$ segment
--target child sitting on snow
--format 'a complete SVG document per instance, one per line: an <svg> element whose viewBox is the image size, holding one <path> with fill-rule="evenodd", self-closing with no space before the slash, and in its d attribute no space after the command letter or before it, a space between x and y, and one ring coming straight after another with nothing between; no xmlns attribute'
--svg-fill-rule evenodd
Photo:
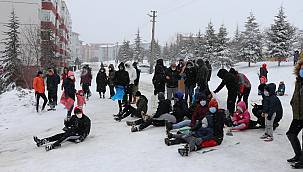
<svg viewBox="0 0 303 172"><path fill-rule="evenodd" d="M77 104L78 108L82 109L83 111L83 107L86 103L84 92L83 90L78 90L78 92L76 94L77 100Z"/></svg>
<svg viewBox="0 0 303 172"><path fill-rule="evenodd" d="M122 112L117 115L115 115L115 120L120 122L123 119L131 115L135 117L142 118L148 118L146 114L147 114L148 108L148 99L143 95L142 95L140 91L137 91L135 95L137 97L137 101L136 104L137 108L132 107L130 104L126 104L124 110L123 108Z"/></svg>
<svg viewBox="0 0 303 172"><path fill-rule="evenodd" d="M231 128L232 131L238 131L242 130L247 129L249 124L250 118L250 113L249 113L245 103L244 101L240 101L237 105L237 110L233 115L232 119L233 125Z"/></svg>
<svg viewBox="0 0 303 172"><path fill-rule="evenodd" d="M278 90L277 91L277 95L280 96L284 96L285 92L285 86L284 81L281 81L279 84Z"/></svg>

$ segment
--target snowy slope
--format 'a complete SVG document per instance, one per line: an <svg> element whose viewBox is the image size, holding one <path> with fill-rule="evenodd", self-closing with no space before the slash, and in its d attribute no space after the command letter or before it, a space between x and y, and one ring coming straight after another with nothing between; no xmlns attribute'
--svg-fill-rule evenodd
<svg viewBox="0 0 303 172"><path fill-rule="evenodd" d="M66 143L59 149L47 152L42 148L37 148L31 139L33 135L44 137L61 132L66 111L61 105L56 112L45 112L37 114L34 109L34 96L32 92L25 91L23 96L19 98L21 93L17 91L6 93L0 96L0 171L25 171L29 172L52 171L80 171L95 172L127 171L144 172L155 171L161 172L196 171L213 171L250 172L291 171L285 160L293 155L291 147L285 135L292 117L291 110L289 103L292 94L295 78L292 74L293 68L290 63L285 63L278 68L276 63L269 63L269 81L277 83L282 80L286 83L286 93L290 96L280 97L284 108L284 117L279 127L275 132L275 140L271 143L265 143L257 138L263 134L263 130L248 130L243 132L235 133L233 137L226 137L217 150L206 154L192 153L188 158L180 157L177 151L178 146L167 147L163 142L165 135L164 128L157 128L151 127L139 133L131 133L124 120L120 123L113 120L113 114L118 113L117 103L108 99L100 100L95 90L95 81L91 89L93 94L84 111L92 119L92 127L90 136L81 144ZM261 99L257 94L259 63L248 69L244 63L236 66L239 71L246 74L252 82L253 87L250 99L255 102ZM151 81L152 75L142 74L142 82L140 86L143 93L150 97L153 91ZM220 81L216 76L215 70L210 86L213 91ZM218 95L222 101L226 99L226 90L224 89ZM233 145L239 141L240 145Z"/></svg>

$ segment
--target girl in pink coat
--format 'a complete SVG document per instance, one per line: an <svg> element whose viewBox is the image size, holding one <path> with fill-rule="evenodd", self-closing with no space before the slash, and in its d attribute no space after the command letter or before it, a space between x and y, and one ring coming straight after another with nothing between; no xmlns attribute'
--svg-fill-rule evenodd
<svg viewBox="0 0 303 172"><path fill-rule="evenodd" d="M250 113L249 113L245 103L244 101L240 101L237 105L237 111L234 113L232 119L233 125L234 126L230 129L234 131L238 131L243 130L248 128L248 126L250 119Z"/></svg>
<svg viewBox="0 0 303 172"><path fill-rule="evenodd" d="M85 96L84 95L84 91L83 90L79 90L76 94L77 100L77 105L80 109L84 110L83 109L84 104L86 104Z"/></svg>

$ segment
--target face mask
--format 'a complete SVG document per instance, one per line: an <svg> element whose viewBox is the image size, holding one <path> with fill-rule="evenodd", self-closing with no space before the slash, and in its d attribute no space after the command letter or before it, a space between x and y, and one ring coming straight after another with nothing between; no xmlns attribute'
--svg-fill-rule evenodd
<svg viewBox="0 0 303 172"><path fill-rule="evenodd" d="M200 101L200 105L203 106L207 105L206 104L206 101Z"/></svg>
<svg viewBox="0 0 303 172"><path fill-rule="evenodd" d="M216 113L217 109L215 107L211 107L210 109L209 107L209 111L212 113Z"/></svg>
<svg viewBox="0 0 303 172"><path fill-rule="evenodd" d="M77 118L82 118L82 113L78 113L80 114L76 114Z"/></svg>
<svg viewBox="0 0 303 172"><path fill-rule="evenodd" d="M302 79L303 77L303 69L300 69L300 70L299 74Z"/></svg>
<svg viewBox="0 0 303 172"><path fill-rule="evenodd" d="M264 92L264 96L268 96L267 97L269 96L269 92L265 90Z"/></svg>
<svg viewBox="0 0 303 172"><path fill-rule="evenodd" d="M172 68L173 71L177 70L175 69L177 68Z"/></svg>
<svg viewBox="0 0 303 172"><path fill-rule="evenodd" d="M118 69L121 71L124 69L121 67Z"/></svg>

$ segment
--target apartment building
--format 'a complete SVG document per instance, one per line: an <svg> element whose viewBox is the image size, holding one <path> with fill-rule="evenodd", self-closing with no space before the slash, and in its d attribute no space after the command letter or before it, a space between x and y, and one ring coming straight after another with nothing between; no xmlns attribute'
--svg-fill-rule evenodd
<svg viewBox="0 0 303 172"><path fill-rule="evenodd" d="M69 61L69 64L73 64L78 57L80 61L81 59L81 48L82 42L79 38L80 34L75 32L72 32L71 35L71 46L70 44L71 52L71 57Z"/></svg>

